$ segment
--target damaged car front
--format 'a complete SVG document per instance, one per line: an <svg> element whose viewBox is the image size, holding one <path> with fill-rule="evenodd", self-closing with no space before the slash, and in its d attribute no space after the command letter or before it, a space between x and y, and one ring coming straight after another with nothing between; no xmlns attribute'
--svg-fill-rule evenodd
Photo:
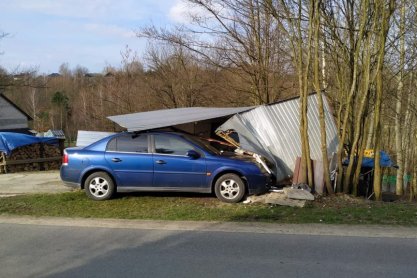
<svg viewBox="0 0 417 278"><path fill-rule="evenodd" d="M251 154L241 151L229 145L229 150L234 149L236 151L221 151L211 145L210 142L205 139L189 135L182 135L188 140L192 142L209 153L206 157L207 175L209 178L208 183L214 185L216 196L220 199L227 202L230 200L227 195L221 194L221 192L216 192L217 187L221 189L224 187L217 185L225 174L234 174L241 178L245 185L245 192L249 195L255 195L267 192L273 184L273 175L266 164L264 160Z"/></svg>

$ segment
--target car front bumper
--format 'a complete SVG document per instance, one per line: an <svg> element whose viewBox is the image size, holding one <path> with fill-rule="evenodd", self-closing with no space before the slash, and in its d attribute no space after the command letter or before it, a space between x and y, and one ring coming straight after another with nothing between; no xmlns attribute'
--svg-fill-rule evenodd
<svg viewBox="0 0 417 278"><path fill-rule="evenodd" d="M251 175L246 177L248 184L248 194L250 195L254 195L261 194L267 192L270 188L272 184L272 176L269 174L262 174L260 175Z"/></svg>

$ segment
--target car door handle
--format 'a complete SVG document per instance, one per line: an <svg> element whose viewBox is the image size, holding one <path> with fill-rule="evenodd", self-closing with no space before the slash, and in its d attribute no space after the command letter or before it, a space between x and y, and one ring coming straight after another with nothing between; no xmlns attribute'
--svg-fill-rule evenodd
<svg viewBox="0 0 417 278"><path fill-rule="evenodd" d="M158 164L165 164L167 163L163 160L156 160L155 162Z"/></svg>
<svg viewBox="0 0 417 278"><path fill-rule="evenodd" d="M112 158L112 161L116 163L123 161L122 160L118 158Z"/></svg>

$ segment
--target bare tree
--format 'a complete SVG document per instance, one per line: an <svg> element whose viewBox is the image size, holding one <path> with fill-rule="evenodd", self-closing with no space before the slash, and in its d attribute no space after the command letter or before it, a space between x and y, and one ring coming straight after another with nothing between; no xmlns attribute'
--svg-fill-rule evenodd
<svg viewBox="0 0 417 278"><path fill-rule="evenodd" d="M210 103L208 96L208 90L211 84L210 75L210 70L206 68L202 68L194 57L185 48L178 46L165 46L167 47L157 49L153 48L149 48L147 54L148 65L150 69L147 73L146 81L149 87L165 108L192 107L198 105L202 105Z"/></svg>
<svg viewBox="0 0 417 278"><path fill-rule="evenodd" d="M281 32L270 14L261 0L188 0L187 2L202 12L191 15L191 27L179 26L174 31L166 30L159 30L154 26L142 29L137 34L138 36L166 42L174 45L181 46L193 52L202 62L219 68L241 78L240 88L232 88L239 91L246 97L251 97L251 104L259 104L268 103L279 97L280 93L275 87L283 71L288 65L286 52L282 50L285 46L280 36Z"/></svg>

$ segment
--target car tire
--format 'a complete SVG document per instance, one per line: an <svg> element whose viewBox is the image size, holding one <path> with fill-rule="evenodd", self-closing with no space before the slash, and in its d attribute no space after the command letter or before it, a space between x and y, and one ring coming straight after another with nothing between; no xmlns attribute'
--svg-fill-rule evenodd
<svg viewBox="0 0 417 278"><path fill-rule="evenodd" d="M111 198L114 192L115 188L114 183L111 177L105 172L95 172L90 174L85 181L84 186L86 194L91 199L99 201L103 200L107 200Z"/></svg>
<svg viewBox="0 0 417 278"><path fill-rule="evenodd" d="M215 194L218 199L224 202L231 203L236 203L240 201L245 194L245 185L242 179L238 175L234 174L224 174L218 178L215 184Z"/></svg>

